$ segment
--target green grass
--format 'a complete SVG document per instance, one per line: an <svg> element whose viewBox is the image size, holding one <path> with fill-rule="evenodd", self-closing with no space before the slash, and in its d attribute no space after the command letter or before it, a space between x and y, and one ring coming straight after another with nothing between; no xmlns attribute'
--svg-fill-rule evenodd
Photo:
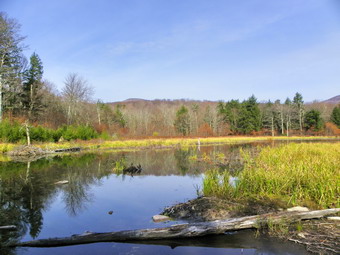
<svg viewBox="0 0 340 255"><path fill-rule="evenodd" d="M221 173L213 169L207 173L203 183L203 193L208 196L218 196L230 199L241 199L254 198L258 199L277 198L284 201L289 205L305 205L318 208L339 207L340 185L340 143L304 143L300 144L292 143L293 144L282 145L278 147L264 147L257 157L253 158L245 154L245 164L244 169L239 175L239 181L237 187L231 187L228 182L229 178L227 173Z"/></svg>

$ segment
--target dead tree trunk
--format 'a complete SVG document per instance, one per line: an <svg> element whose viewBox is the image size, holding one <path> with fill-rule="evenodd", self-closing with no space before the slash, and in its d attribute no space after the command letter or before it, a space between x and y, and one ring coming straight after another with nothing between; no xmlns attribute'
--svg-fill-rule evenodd
<svg viewBox="0 0 340 255"><path fill-rule="evenodd" d="M27 141L27 145L30 146L31 144L30 134L29 127L29 122L30 121L26 120L25 125L26 133Z"/></svg>
<svg viewBox="0 0 340 255"><path fill-rule="evenodd" d="M228 231L262 227L264 223L269 222L273 223L285 220L289 222L294 222L300 220L319 218L339 212L340 208L330 209L305 212L286 212L275 214L267 214L237 218L233 218L225 220L218 220L210 222L191 223L185 224L173 225L169 227L149 229L131 230L102 233L87 233L79 235L74 235L70 237L43 239L13 244L11 246L47 247L63 246L101 242L126 242L137 241L174 239L196 237L215 234L222 234Z"/></svg>
<svg viewBox="0 0 340 255"><path fill-rule="evenodd" d="M14 225L9 225L5 226L0 226L0 230L5 230L12 231L17 230L17 227Z"/></svg>

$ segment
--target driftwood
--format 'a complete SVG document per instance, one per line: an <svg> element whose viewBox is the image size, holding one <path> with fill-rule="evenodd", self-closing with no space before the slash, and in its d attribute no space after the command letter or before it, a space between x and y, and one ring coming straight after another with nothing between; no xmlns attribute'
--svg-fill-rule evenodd
<svg viewBox="0 0 340 255"><path fill-rule="evenodd" d="M81 150L81 148L79 147L71 147L73 148L59 149L54 150L54 152L58 153L61 152L76 152Z"/></svg>
<svg viewBox="0 0 340 255"><path fill-rule="evenodd" d="M79 235L75 235L68 237L43 239L24 242L13 244L10 246L48 247L62 246L100 242L126 242L137 241L160 240L168 240L172 239L196 237L215 234L223 234L228 231L255 228L259 228L267 222L275 223L276 222L282 222L282 220L286 220L290 222L294 222L300 220L319 218L340 212L340 208L331 209L303 212L283 212L275 214L266 214L236 218L233 218L225 220L219 220L208 222L192 223L173 225L169 227L149 229L130 230L102 233L86 233Z"/></svg>

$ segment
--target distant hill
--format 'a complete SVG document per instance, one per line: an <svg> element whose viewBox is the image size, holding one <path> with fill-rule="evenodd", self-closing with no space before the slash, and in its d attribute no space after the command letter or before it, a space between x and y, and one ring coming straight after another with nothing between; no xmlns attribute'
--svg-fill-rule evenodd
<svg viewBox="0 0 340 255"><path fill-rule="evenodd" d="M333 97L329 99L322 101L322 103L337 104L339 104L340 102L340 95Z"/></svg>
<svg viewBox="0 0 340 255"><path fill-rule="evenodd" d="M160 104L173 105L178 105L185 104L183 105L197 104L201 105L202 104L216 104L220 101L201 100L185 99L155 99L151 100L139 98L128 98L128 99L121 101L112 102L108 102L107 104L114 105L118 104L131 105L156 105ZM323 101L313 101L316 102L328 104L340 104L340 95L336 96ZM306 102L306 104L309 104L314 102ZM259 102L262 103L266 103L264 102Z"/></svg>
<svg viewBox="0 0 340 255"><path fill-rule="evenodd" d="M121 102L130 102L145 101L149 101L149 100L138 98L129 98Z"/></svg>
<svg viewBox="0 0 340 255"><path fill-rule="evenodd" d="M169 99L156 99L150 100L138 98L130 98L122 101L110 102L106 103L112 105L122 104L127 105L157 105L161 104L170 105L179 105L184 104L182 105L199 104L214 104L214 105L218 103L218 101L202 100L182 99L173 99L175 100Z"/></svg>

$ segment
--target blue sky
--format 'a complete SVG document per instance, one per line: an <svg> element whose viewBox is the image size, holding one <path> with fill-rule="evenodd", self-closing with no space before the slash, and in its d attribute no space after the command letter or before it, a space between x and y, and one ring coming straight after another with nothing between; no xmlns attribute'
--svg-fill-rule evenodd
<svg viewBox="0 0 340 255"><path fill-rule="evenodd" d="M22 24L21 34L27 36L25 42L30 48L24 52L28 57L34 50L41 58L44 65L44 77L61 89L65 78L71 72L80 73L95 89L94 100L99 98L106 102L123 100L128 98L161 99L174 99L185 98L203 100L216 100L245 99L254 94L259 101L292 98L296 92L301 92L306 102L316 99L322 100L340 94L340 0L208 0L60 0L56 1L36 0L0 0L0 9Z"/></svg>

